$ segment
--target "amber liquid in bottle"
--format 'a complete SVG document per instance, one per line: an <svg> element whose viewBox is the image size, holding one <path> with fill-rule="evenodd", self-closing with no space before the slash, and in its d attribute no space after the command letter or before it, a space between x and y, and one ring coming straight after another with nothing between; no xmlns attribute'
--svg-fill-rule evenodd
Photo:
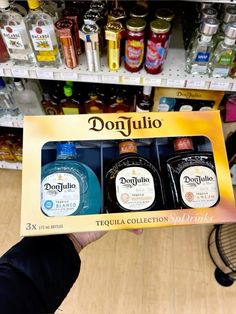
<svg viewBox="0 0 236 314"><path fill-rule="evenodd" d="M174 208L176 209L197 208L207 208L215 206L219 200L219 193L214 161L212 152L194 152L193 141L190 137L185 137L183 138L176 138L174 141L174 148L175 154L167 160L167 171L169 176Z"/></svg>
<svg viewBox="0 0 236 314"><path fill-rule="evenodd" d="M113 103L109 105L107 109L108 113L114 113L129 112L131 108L131 106L127 103L122 95L118 95Z"/></svg>
<svg viewBox="0 0 236 314"><path fill-rule="evenodd" d="M84 102L86 103L84 104L86 113L94 113L92 114L99 113L103 113L104 111L104 103L100 100L99 100L97 95L94 93L90 95L90 99Z"/></svg>
<svg viewBox="0 0 236 314"><path fill-rule="evenodd" d="M73 92L72 87L66 84L64 87L64 95L65 97L60 101L60 105L64 114L79 114L83 113L83 111L80 102L73 97Z"/></svg>
<svg viewBox="0 0 236 314"><path fill-rule="evenodd" d="M104 192L105 190L104 203L105 211L108 213L133 212L141 211L162 210L164 209L164 200L163 191L160 174L156 167L146 158L137 153L137 147L135 142L131 140L127 140L119 143L119 152L120 156L113 161L105 175L105 179Z"/></svg>

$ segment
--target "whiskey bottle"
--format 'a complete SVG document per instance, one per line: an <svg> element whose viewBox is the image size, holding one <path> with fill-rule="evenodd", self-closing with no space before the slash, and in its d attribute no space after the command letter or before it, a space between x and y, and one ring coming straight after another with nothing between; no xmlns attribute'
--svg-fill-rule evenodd
<svg viewBox="0 0 236 314"><path fill-rule="evenodd" d="M137 153L137 146L135 142L131 140L126 140L119 143L119 152L120 156L113 160L105 175L105 182L104 189L105 193L104 200L104 205L106 213L112 213L141 211L160 210L164 210L164 199L161 178L158 170L152 162Z"/></svg>
<svg viewBox="0 0 236 314"><path fill-rule="evenodd" d="M96 214L100 213L101 203L101 193L100 184L94 172L86 165L78 161L77 158L76 145L72 142L57 143L57 155L56 160L47 164L42 167L41 176L41 209L44 214L48 216L62 216L77 215Z"/></svg>
<svg viewBox="0 0 236 314"><path fill-rule="evenodd" d="M194 151L193 140L189 137L185 137L181 138L177 138L173 141L175 154L171 157L167 159L167 170L170 181L170 186L173 199L173 204L175 209L198 208L206 208L215 206L219 199L219 194L216 174L213 156L212 152L198 152Z"/></svg>
<svg viewBox="0 0 236 314"><path fill-rule="evenodd" d="M138 96L138 100L136 104L136 112L150 112L153 104L152 97L151 99L152 87L150 86L144 86L143 88L143 92L141 98L141 100Z"/></svg>
<svg viewBox="0 0 236 314"><path fill-rule="evenodd" d="M87 113L94 113L92 114L99 113L103 113L104 111L104 104L98 97L98 96L94 89L89 95L89 99L85 101L84 105L86 114Z"/></svg>
<svg viewBox="0 0 236 314"><path fill-rule="evenodd" d="M66 84L64 87L64 98L60 101L60 105L64 114L79 114L83 113L82 110L82 108L80 102L73 97L73 91L71 86Z"/></svg>

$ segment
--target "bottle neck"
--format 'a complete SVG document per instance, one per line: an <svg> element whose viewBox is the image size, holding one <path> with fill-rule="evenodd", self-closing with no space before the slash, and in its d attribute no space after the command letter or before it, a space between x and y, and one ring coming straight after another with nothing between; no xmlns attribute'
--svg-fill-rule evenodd
<svg viewBox="0 0 236 314"><path fill-rule="evenodd" d="M68 142L64 143L59 143L57 146L57 160L76 160L77 158L76 146L71 142Z"/></svg>
<svg viewBox="0 0 236 314"><path fill-rule="evenodd" d="M225 45L229 46L233 46L235 43L236 39L233 39L226 36L224 39L224 41Z"/></svg>
<svg viewBox="0 0 236 314"><path fill-rule="evenodd" d="M212 37L212 35L207 35L202 33L201 36L200 41L205 43L209 43L211 41Z"/></svg>

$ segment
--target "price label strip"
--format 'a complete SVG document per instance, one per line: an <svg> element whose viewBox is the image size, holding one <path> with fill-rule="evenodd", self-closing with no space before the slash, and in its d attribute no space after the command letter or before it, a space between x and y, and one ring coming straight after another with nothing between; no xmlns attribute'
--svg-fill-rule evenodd
<svg viewBox="0 0 236 314"><path fill-rule="evenodd" d="M138 75L131 76L133 75L129 76L121 76L121 83L133 85L131 84L140 84L140 76Z"/></svg>
<svg viewBox="0 0 236 314"><path fill-rule="evenodd" d="M78 77L78 73L74 72L62 72L61 74L61 78L64 80L70 80L77 81Z"/></svg>
<svg viewBox="0 0 236 314"><path fill-rule="evenodd" d="M185 80L181 80L180 78L180 80L176 79L167 79L167 87L176 87L183 88L185 85Z"/></svg>
<svg viewBox="0 0 236 314"><path fill-rule="evenodd" d="M37 69L36 72L37 74L37 78L42 79L52 79L54 78L54 74L53 71L49 71L41 70Z"/></svg>
<svg viewBox="0 0 236 314"><path fill-rule="evenodd" d="M18 68L13 68L12 70L11 68L12 76L14 77L27 78L29 77L29 73L28 70L27 70L23 68L22 69Z"/></svg>
<svg viewBox="0 0 236 314"><path fill-rule="evenodd" d="M229 82L224 82L220 81L222 82L218 81L220 82L216 81L212 81L214 82L211 82L210 87L210 89L219 90L229 90Z"/></svg>
<svg viewBox="0 0 236 314"><path fill-rule="evenodd" d="M160 78L144 77L142 79L143 85L156 86L161 86L162 82L162 79Z"/></svg>
<svg viewBox="0 0 236 314"><path fill-rule="evenodd" d="M4 76L4 69L0 67L0 76Z"/></svg>
<svg viewBox="0 0 236 314"><path fill-rule="evenodd" d="M102 78L102 82L107 83L119 83L120 79L120 78L119 76L103 75Z"/></svg>
<svg viewBox="0 0 236 314"><path fill-rule="evenodd" d="M82 74L79 75L79 81L84 82L89 82L100 83L102 78L100 77L102 76L94 75L92 72L90 75L86 75Z"/></svg>
<svg viewBox="0 0 236 314"><path fill-rule="evenodd" d="M191 88L204 89L206 88L206 82L204 80L198 79L200 80L187 80L186 85L187 88Z"/></svg>

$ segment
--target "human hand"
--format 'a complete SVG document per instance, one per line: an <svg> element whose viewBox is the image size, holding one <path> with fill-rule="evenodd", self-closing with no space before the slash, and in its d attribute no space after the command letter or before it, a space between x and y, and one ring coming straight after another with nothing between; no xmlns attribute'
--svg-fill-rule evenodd
<svg viewBox="0 0 236 314"><path fill-rule="evenodd" d="M91 232L87 232L75 233L69 234L67 235L72 242L77 252L80 253L81 250L89 244L99 239L104 236L107 232L108 231L95 231ZM134 229L129 231L137 235L142 234L143 230L141 229Z"/></svg>

